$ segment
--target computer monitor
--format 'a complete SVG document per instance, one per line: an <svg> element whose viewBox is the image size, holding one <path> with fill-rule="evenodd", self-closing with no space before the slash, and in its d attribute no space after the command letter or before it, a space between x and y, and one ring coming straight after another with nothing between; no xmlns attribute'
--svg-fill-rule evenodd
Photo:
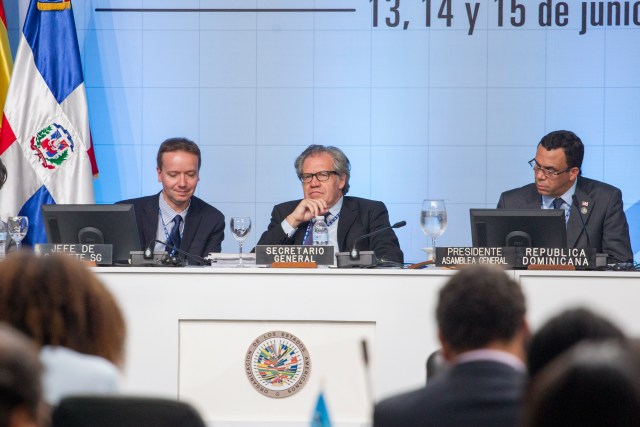
<svg viewBox="0 0 640 427"><path fill-rule="evenodd" d="M472 243L474 247L530 247L567 248L567 240L564 209L470 209Z"/></svg>
<svg viewBox="0 0 640 427"><path fill-rule="evenodd" d="M113 263L127 263L130 255L130 251L141 251L141 246L133 204L118 204L114 205L102 204L62 204L52 205L42 205L42 211L48 243L87 244L113 244Z"/></svg>

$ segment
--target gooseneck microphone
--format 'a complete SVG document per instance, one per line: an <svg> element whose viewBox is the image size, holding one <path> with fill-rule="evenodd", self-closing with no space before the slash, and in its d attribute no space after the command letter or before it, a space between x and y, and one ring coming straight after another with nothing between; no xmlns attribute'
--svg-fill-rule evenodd
<svg viewBox="0 0 640 427"><path fill-rule="evenodd" d="M390 226L382 228L370 233L361 236L357 238L354 242L350 255L351 259L355 260L359 258L359 252L357 248L357 244L364 239L374 236L388 230L400 228L406 225L406 221L400 221Z"/></svg>
<svg viewBox="0 0 640 427"><path fill-rule="evenodd" d="M153 239L148 245L145 249L144 254L143 253L145 259L153 259L153 250L156 243L159 243L185 257L189 259L197 261L200 265L211 265L211 261L197 255L192 254L180 249L173 245L173 244L156 239ZM166 257L162 262L166 265L172 265L177 266L182 264L178 258L174 257Z"/></svg>
<svg viewBox="0 0 640 427"><path fill-rule="evenodd" d="M582 232L584 232L586 236L587 242L587 248L591 248L590 239L587 228L586 227L586 223L583 218L581 213L580 210L579 202L577 197L574 193L572 197L573 204L578 210L578 215L581 221L582 225Z"/></svg>
<svg viewBox="0 0 640 427"><path fill-rule="evenodd" d="M353 244L351 252L340 252L336 254L336 262L338 268L366 268L378 265L378 261L376 257L375 252L371 250L367 251L359 251L357 248L358 243L367 238L389 230L402 227L406 225L406 221L401 221L390 226L382 228L370 233L365 234L356 238Z"/></svg>

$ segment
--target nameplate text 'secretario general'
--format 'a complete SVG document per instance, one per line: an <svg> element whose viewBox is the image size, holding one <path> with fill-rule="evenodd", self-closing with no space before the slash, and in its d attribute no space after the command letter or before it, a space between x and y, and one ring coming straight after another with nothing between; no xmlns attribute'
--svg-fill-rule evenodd
<svg viewBox="0 0 640 427"><path fill-rule="evenodd" d="M294 245L259 245L255 247L256 259L256 264L260 265L264 264L283 263L309 263L314 262L318 265L333 265L335 260L333 246Z"/></svg>

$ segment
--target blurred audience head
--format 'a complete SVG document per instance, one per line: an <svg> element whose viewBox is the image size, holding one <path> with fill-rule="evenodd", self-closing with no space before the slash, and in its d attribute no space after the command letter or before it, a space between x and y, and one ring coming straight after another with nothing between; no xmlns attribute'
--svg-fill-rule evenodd
<svg viewBox="0 0 640 427"><path fill-rule="evenodd" d="M524 343L528 335L528 330L525 318L526 310L525 298L520 285L498 267L486 265L467 266L454 275L440 291L436 314L443 354L447 360L451 360L459 353L493 346L508 347L519 357L524 360Z"/></svg>
<svg viewBox="0 0 640 427"><path fill-rule="evenodd" d="M43 425L45 407L43 403L43 396L41 380L41 367L38 356L38 351L34 343L21 333L5 324L0 324L0 427L34 427Z"/></svg>
<svg viewBox="0 0 640 427"><path fill-rule="evenodd" d="M631 427L640 425L640 360L637 349L619 341L610 341L592 342L586 341L576 345L546 366L534 379L525 401L523 427Z"/></svg>
<svg viewBox="0 0 640 427"><path fill-rule="evenodd" d="M0 320L8 323L30 337L40 346L62 346L86 354L102 357L116 364L122 363L126 330L123 316L113 296L91 271L82 262L65 255L54 255L39 257L28 251L21 251L9 255L0 265Z"/></svg>
<svg viewBox="0 0 640 427"><path fill-rule="evenodd" d="M535 376L542 368L569 348L581 341L586 340L602 341L608 339L625 340L625 335L617 326L607 319L585 308L573 308L564 311L548 320L540 329L533 334L529 344L527 359L528 368L531 377Z"/></svg>

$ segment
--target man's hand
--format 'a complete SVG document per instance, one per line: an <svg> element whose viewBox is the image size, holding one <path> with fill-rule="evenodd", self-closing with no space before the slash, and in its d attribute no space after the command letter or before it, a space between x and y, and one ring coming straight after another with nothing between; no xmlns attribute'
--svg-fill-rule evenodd
<svg viewBox="0 0 640 427"><path fill-rule="evenodd" d="M327 203L321 199L303 199L296 207L293 212L286 217L287 222L294 228L297 228L301 223L309 221L316 216L323 215L328 211Z"/></svg>

